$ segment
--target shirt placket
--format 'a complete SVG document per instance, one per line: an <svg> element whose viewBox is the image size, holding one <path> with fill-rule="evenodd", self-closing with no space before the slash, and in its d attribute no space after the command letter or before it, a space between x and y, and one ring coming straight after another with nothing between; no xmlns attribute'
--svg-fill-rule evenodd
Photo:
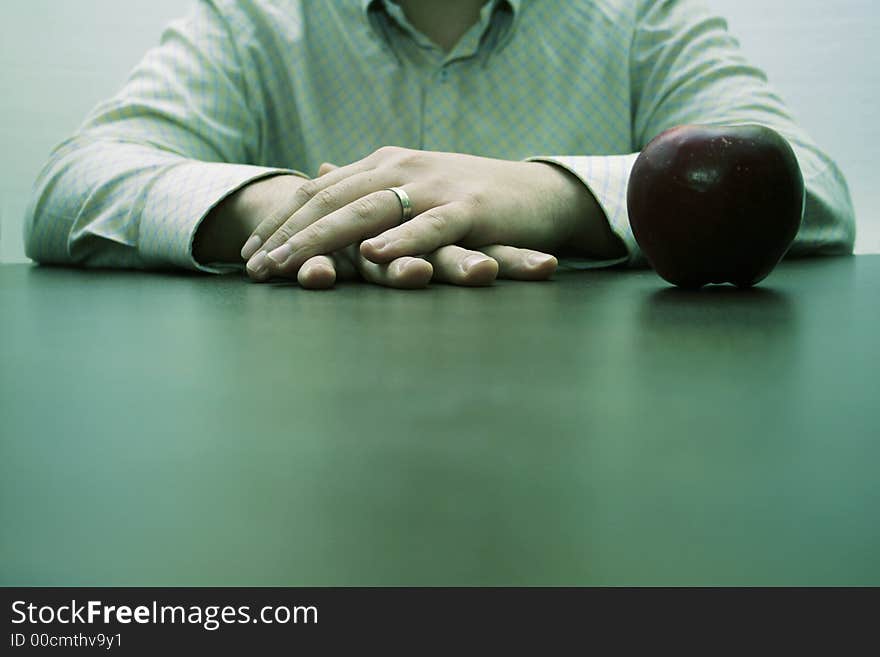
<svg viewBox="0 0 880 657"><path fill-rule="evenodd" d="M421 86L420 139L419 148L425 150L444 150L450 148L450 140L455 133L455 125L459 118L459 86L456 82L463 68L471 65L482 55L481 48L485 43L492 27L492 16L497 2L493 1L487 4L482 10L479 22L468 31L450 52L446 53L410 24L398 6L390 5L388 13L410 40L404 47L404 65L415 67Z"/></svg>

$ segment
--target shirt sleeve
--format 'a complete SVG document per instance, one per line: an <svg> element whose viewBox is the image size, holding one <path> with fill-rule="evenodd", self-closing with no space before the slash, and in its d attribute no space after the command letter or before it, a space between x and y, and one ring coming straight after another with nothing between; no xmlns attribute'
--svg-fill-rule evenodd
<svg viewBox="0 0 880 657"><path fill-rule="evenodd" d="M683 124L721 125L759 124L772 128L788 140L795 152L803 174L807 195L802 225L788 256L851 254L855 238L855 218L851 199L844 177L837 166L796 123L781 99L771 88L764 73L746 61L736 40L728 33L726 22L708 10L703 0L642 0L638 5L630 56L631 96L634 153L609 156L542 156L530 159L556 163L580 178L591 191L604 211L611 228L626 246L629 255L621 261L631 266L645 266L645 261L632 235L626 205L626 190L630 172L640 150L654 137L666 129ZM582 260L572 264L586 268L618 263Z"/></svg>
<svg viewBox="0 0 880 657"><path fill-rule="evenodd" d="M76 134L56 148L37 179L25 223L26 255L40 262L109 267L155 268L178 267L214 272L224 268L202 266L192 257L192 242L199 223L221 199L255 179L279 173L304 174L291 170L238 164L254 161L260 138L259 114L250 108L242 69L229 28L212 2L200 0L186 17L169 25L159 46L146 54L118 95L96 107Z"/></svg>

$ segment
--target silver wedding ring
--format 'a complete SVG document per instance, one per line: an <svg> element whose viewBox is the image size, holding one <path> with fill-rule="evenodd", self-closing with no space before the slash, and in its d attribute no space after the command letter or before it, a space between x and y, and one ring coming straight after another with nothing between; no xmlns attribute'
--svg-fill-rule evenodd
<svg viewBox="0 0 880 657"><path fill-rule="evenodd" d="M397 196L402 208L402 216L401 223L408 221L412 218L412 206L410 198L406 192L401 187L391 187L385 189L392 192Z"/></svg>

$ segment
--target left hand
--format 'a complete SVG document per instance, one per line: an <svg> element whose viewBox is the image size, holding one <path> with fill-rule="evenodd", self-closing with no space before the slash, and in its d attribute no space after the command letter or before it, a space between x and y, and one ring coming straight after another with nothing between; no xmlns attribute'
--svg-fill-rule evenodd
<svg viewBox="0 0 880 657"><path fill-rule="evenodd" d="M401 257L386 265L380 265L369 261L360 254L356 244L326 256L315 256L306 261L297 273L297 281L304 289L328 289L341 280L362 279L367 282L387 287L412 289L425 287L433 281L462 286L490 286L497 277L525 281L539 281L548 279L556 269L557 261L555 257L537 251L497 245L483 248L477 252L453 245L448 245L422 257Z"/></svg>
<svg viewBox="0 0 880 657"><path fill-rule="evenodd" d="M454 153L428 152L385 146L364 159L342 167L323 166L319 177L306 183L296 191L295 211L285 219L263 221L254 232L263 244L261 251L269 254L270 271L265 274L292 277L309 259L359 244L360 254L370 262L383 265L402 257L433 253L447 244L474 248L500 244L551 252L559 248L576 229L578 218L578 195L584 196L583 186L560 168L546 163L508 161ZM403 187L413 203L413 219L401 224L402 211L399 199L388 187Z"/></svg>

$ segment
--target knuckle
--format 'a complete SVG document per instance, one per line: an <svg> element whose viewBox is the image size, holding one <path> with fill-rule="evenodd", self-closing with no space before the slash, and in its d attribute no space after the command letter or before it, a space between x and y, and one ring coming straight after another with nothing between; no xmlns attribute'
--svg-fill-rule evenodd
<svg viewBox="0 0 880 657"><path fill-rule="evenodd" d="M405 149L397 146L386 145L379 148L374 151L373 156L383 160L386 159L393 158L399 154L399 153Z"/></svg>
<svg viewBox="0 0 880 657"><path fill-rule="evenodd" d="M428 210L420 215L421 219L421 224L428 230L438 235L444 234L448 228L448 223L446 219L435 211Z"/></svg>
<svg viewBox="0 0 880 657"><path fill-rule="evenodd" d="M270 250L287 242L293 237L294 233L293 229L288 223L284 223L274 232L263 247L264 250Z"/></svg>
<svg viewBox="0 0 880 657"><path fill-rule="evenodd" d="M389 242L399 245L408 245L419 241L419 233L424 231L415 230L410 226L405 224L390 230L385 233Z"/></svg>
<svg viewBox="0 0 880 657"><path fill-rule="evenodd" d="M334 232L333 227L324 222L317 222L312 227L312 243L317 244L323 244L331 238Z"/></svg>
<svg viewBox="0 0 880 657"><path fill-rule="evenodd" d="M294 234L293 227L286 223L276 231L275 236L280 244L281 243L285 242L292 238Z"/></svg>
<svg viewBox="0 0 880 657"><path fill-rule="evenodd" d="M411 169L420 165L424 160L425 155L423 151L395 146L384 146L376 151L377 161L381 167L399 170Z"/></svg>
<svg viewBox="0 0 880 657"><path fill-rule="evenodd" d="M484 192L477 190L473 190L465 194L464 200L471 210L479 212L486 208L487 202Z"/></svg>
<svg viewBox="0 0 880 657"><path fill-rule="evenodd" d="M262 241L264 244L272 238L284 224L286 217L284 218L268 218L263 220L257 227L254 232Z"/></svg>
<svg viewBox="0 0 880 657"><path fill-rule="evenodd" d="M302 247L308 252L321 250L320 246L326 242L330 236L330 231L326 224L318 222L309 227L305 235Z"/></svg>
<svg viewBox="0 0 880 657"><path fill-rule="evenodd" d="M352 203L350 209L353 217L363 223L373 219L377 214L378 209L375 201L368 197L363 197Z"/></svg>
<svg viewBox="0 0 880 657"><path fill-rule="evenodd" d="M320 190L319 184L314 180L309 180L299 186L294 195L295 201L302 205L311 200Z"/></svg>
<svg viewBox="0 0 880 657"><path fill-rule="evenodd" d="M420 151L409 149L401 149L396 155L396 161L401 166L409 167L418 163L422 157L422 152Z"/></svg>
<svg viewBox="0 0 880 657"><path fill-rule="evenodd" d="M431 185L434 189L449 190L454 190L458 184L458 180L454 176L450 175L445 171L443 169L432 171L432 175L426 180L426 183Z"/></svg>
<svg viewBox="0 0 880 657"><path fill-rule="evenodd" d="M315 193L312 197L312 203L317 206L317 209L325 214L335 209L335 195L331 190L331 188L325 188Z"/></svg>

